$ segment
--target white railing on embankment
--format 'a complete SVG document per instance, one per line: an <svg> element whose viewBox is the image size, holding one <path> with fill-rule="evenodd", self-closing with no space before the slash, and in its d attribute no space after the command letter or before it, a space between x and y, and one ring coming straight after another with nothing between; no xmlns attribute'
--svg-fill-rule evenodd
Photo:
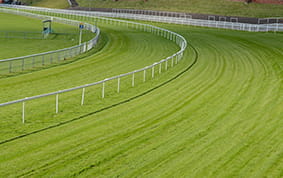
<svg viewBox="0 0 283 178"><path fill-rule="evenodd" d="M80 15L84 19L94 16L116 18L120 18L138 20L169 23L178 24L197 26L218 28L236 30L246 31L253 32L283 31L283 23L279 23L279 17L273 23L261 24L259 21L259 24L239 23L237 18L230 18L230 21L226 21L224 17L220 17L218 21L215 20L215 16L209 16L208 20L196 19L192 19L191 16L185 15L181 15L175 16L169 13L160 12L164 14L148 13L144 13L143 10L138 10L141 11L137 14L135 10L118 10L111 12L88 11L70 10L56 9L44 8L40 8L28 6L24 6L8 5L10 7L32 11L39 11L44 13L48 15L54 13L58 13L68 15L71 17L76 15ZM266 19L258 19L262 22L266 21ZM167 14L169 16L163 16Z"/></svg>
<svg viewBox="0 0 283 178"><path fill-rule="evenodd" d="M60 94L76 90L82 89L81 100L81 105L84 105L85 95L85 88L96 85L102 85L101 97L104 98L105 96L105 85L108 81L117 80L117 91L119 94L120 90L121 78L128 76L131 76L131 84L133 88L135 85L136 75L141 72L143 77L143 82L145 82L147 73L149 70L151 78L155 77L156 70L159 75L163 71L167 71L169 67L172 67L179 63L187 46L187 42L184 37L176 33L163 28L158 27L151 25L134 22L123 20L113 19L102 17L92 16L94 15L89 16L80 12L76 11L72 12L73 14L64 13L72 11L59 10L57 9L48 9L48 16L59 16L63 17L76 18L80 20L94 20L95 18L95 23L99 23L99 22L118 26L121 25L138 30L151 33L158 36L164 37L164 38L174 42L180 47L180 50L172 55L153 64L137 70L123 74L119 75L96 82L72 88L58 91L50 93L39 95L25 98L0 104L0 107L18 103L22 103L22 122L25 123L25 105L26 101L28 101L49 96L55 96L55 113L59 113L59 94ZM32 7L31 9L34 11L41 12L42 8L38 8ZM17 10L17 13L24 13L23 11Z"/></svg>
<svg viewBox="0 0 283 178"><path fill-rule="evenodd" d="M191 15L186 13L174 12L156 11L150 10L120 9L112 9L112 13L114 17L125 18L130 19L150 21L155 21L169 23L183 24L186 25L200 26L229 29L247 31L254 32L279 31L283 31L283 23L282 25L283 17L258 18L257 20L257 24L253 23L248 23L248 21L255 21L256 19L250 19L244 20L240 17L228 17L224 16L206 15L199 15L206 19L192 18L196 15L194 14ZM246 21L245 23L239 21Z"/></svg>

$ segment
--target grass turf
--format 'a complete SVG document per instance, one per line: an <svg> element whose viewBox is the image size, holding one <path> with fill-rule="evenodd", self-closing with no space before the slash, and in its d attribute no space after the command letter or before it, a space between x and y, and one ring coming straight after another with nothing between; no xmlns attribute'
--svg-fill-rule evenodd
<svg viewBox="0 0 283 178"><path fill-rule="evenodd" d="M55 0L57 1L51 0L24 0L20 1L23 2L29 5L38 6L52 8L58 8L62 9L70 7L69 6L69 4L67 0Z"/></svg>
<svg viewBox="0 0 283 178"><path fill-rule="evenodd" d="M158 10L167 11L184 12L193 13L212 14L232 16L237 16L260 17L283 17L282 7L283 5L265 4L260 4L254 3L246 4L242 2L238 2L227 0L164 0L148 0L146 3L142 0L125 1L123 0L118 1L108 0L77 0L77 1L81 7L109 8L122 8L137 9ZM59 0L55 1L49 0L33 0L31 5L44 7L59 8L68 8L69 6L66 0ZM24 2L30 4L32 0L25 0Z"/></svg>
<svg viewBox="0 0 283 178"><path fill-rule="evenodd" d="M238 2L226 0L165 0L149 0L145 3L143 0L133 1L123 1L123 0L116 2L112 0L98 1L80 0L76 0L80 5L84 7L109 8L123 8L138 9L161 10L166 11L187 12L196 13L213 14L233 16L239 16L262 17L275 17L273 16L282 17L283 15L283 10L282 12L283 5L265 4L258 4L256 3L246 4L242 2Z"/></svg>
<svg viewBox="0 0 283 178"><path fill-rule="evenodd" d="M60 115L51 114L54 110L54 98L27 103L29 115L28 123L24 125L19 123L20 113L16 114L22 106L12 106L9 114L1 107L1 140L14 136L24 134L44 126L60 124L64 121L74 119L74 121L64 124L0 145L0 176L47 176L60 177L64 176L129 177L183 177L281 177L283 165L282 123L282 47L283 41L282 34L260 33L253 33L182 26L178 25L162 25L185 36L196 51L189 47L185 55L185 60L177 66L155 79L145 83L139 82L135 88L130 88L130 79L124 79L127 84L120 94L114 94L116 83L105 85L110 87L104 100L99 99L101 87L88 90L86 105L82 107L79 106L81 92L70 93L65 96L60 96ZM152 63L151 61L176 51L176 46L165 40L152 35L122 28L114 28L106 25L102 28L105 47L99 53L71 64L29 74L1 80L1 96L5 95L3 101L29 94L35 94L41 91L47 91L100 79ZM187 68L197 58L197 62L192 68L170 82L150 92L121 104L99 112L95 111L138 95L166 81ZM22 92L18 92L8 85L22 88ZM8 87L3 92L2 87ZM33 108L40 103L39 107ZM67 104L77 102L77 104Z"/></svg>
<svg viewBox="0 0 283 178"><path fill-rule="evenodd" d="M55 50L61 49L73 46L78 44L78 38L79 34L78 27L55 23L52 23L52 26L54 33L66 33L71 35L58 34L54 34L44 40L38 39L17 39L5 38L5 33L0 33L4 35L0 39L0 50L1 48L0 58L3 59L22 56L27 55ZM40 20L26 17L4 13L0 13L0 20L1 24L6 24L0 26L0 31L7 32L14 32L20 34L17 32L32 32L41 33L43 28L42 21ZM95 36L91 34L85 33L83 40L84 41L88 40Z"/></svg>

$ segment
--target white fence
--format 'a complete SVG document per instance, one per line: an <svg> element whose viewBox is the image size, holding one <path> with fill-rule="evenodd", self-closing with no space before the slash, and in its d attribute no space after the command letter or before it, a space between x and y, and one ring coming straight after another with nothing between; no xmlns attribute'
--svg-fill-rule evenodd
<svg viewBox="0 0 283 178"><path fill-rule="evenodd" d="M85 29L97 34L96 35L95 38L92 39L79 45L73 46L68 48L52 51L36 54L31 55L0 60L0 75L9 73L22 71L36 67L42 66L58 62L74 57L87 51L93 48L97 43L100 34L100 30L95 26L91 24L85 23ZM38 14L28 13L30 12L17 11L8 9L0 8L0 12L4 12L9 13L21 15L44 20L50 19L54 22L62 23L67 24L78 27L80 22L78 21L67 19L56 17L46 16ZM32 38L30 35L28 37Z"/></svg>
<svg viewBox="0 0 283 178"><path fill-rule="evenodd" d="M239 23L237 18L231 17L230 21L226 21L226 17L219 17L218 22L214 16L208 17L208 20L194 19L193 20L191 16L184 13L164 12L151 11L141 10L134 10L118 9L111 12L86 11L68 10L64 10L45 8L41 8L26 6L21 6L9 5L9 7L37 12L39 11L44 14L48 15L56 13L64 14L70 17L78 15L83 19L94 17L94 16L101 17L121 18L128 19L158 22L170 23L187 25L218 28L237 30L255 32L263 32L272 31L276 32L279 31L283 31L283 23L279 23L279 19L283 18L272 18L276 20L270 20L271 18L263 19L259 20L259 24ZM261 24L266 21L270 23Z"/></svg>
<svg viewBox="0 0 283 178"><path fill-rule="evenodd" d="M143 77L143 82L147 81L146 80L146 76L150 73L151 78L154 78L157 70L157 74L161 74L163 71L167 71L169 67L174 67L182 58L185 50L187 46L187 42L184 37L174 32L158 27L151 25L133 22L128 21L124 20L112 19L101 17L96 17L91 14L86 14L85 12L71 11L53 9L37 8L33 7L15 6L26 10L31 9L37 12L42 12L42 11L50 16L58 16L63 17L76 18L81 20L85 19L92 20L92 22L94 17L97 22L110 24L118 26L122 25L127 27L146 32L152 33L174 42L180 47L180 50L175 53L174 54L151 65L134 71L119 75L96 82L72 88L54 92L26 98L8 102L0 104L0 107L5 107L5 106L17 103L22 103L22 122L25 123L25 105L26 101L28 101L49 96L55 96L55 113L58 113L59 109L59 96L60 94L76 90L82 90L81 99L80 103L84 106L85 94L85 89L92 86L97 85L102 85L101 93L101 97L104 98L105 96L105 91L106 83L110 81L117 80L117 92L120 92L121 79L124 77L129 76L131 77L131 84L134 88L137 74L141 73ZM19 14L24 12L17 10ZM13 7L12 5L8 7Z"/></svg>
<svg viewBox="0 0 283 178"><path fill-rule="evenodd" d="M241 23L237 22L240 20L236 17L229 17L218 16L218 17L211 15L207 17L207 20L193 19L191 15L185 13L167 12L158 11L144 10L122 9L112 9L113 17L130 19L150 21L154 21L168 23L184 24L185 25L201 26L219 28L238 30L254 32L278 31L283 31L283 24L278 22L283 20L283 18L266 18L258 19L258 24Z"/></svg>

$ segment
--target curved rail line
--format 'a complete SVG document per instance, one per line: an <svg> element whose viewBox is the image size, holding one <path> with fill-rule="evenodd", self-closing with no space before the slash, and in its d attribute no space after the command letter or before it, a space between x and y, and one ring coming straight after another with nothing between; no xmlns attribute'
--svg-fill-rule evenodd
<svg viewBox="0 0 283 178"><path fill-rule="evenodd" d="M162 87L179 78L182 76L192 68L198 61L199 56L198 52L195 47L188 43L188 44L192 49L192 50L195 54L195 56L192 63L188 66L182 71L173 77L166 81L144 92L132 97L122 101L106 107L100 109L84 115L80 116L64 122L61 122L57 124L41 129L15 137L5 140L0 142L0 145L14 141L19 139L22 138L35 134L51 129L59 127L87 117L113 108L132 101L148 94Z"/></svg>
<svg viewBox="0 0 283 178"><path fill-rule="evenodd" d="M167 71L168 62L171 60L172 66L177 63L182 59L184 51L187 47L187 42L185 38L179 34L176 33L169 30L151 25L134 22L124 20L112 19L101 17L95 17L96 19L106 23L119 26L120 25L125 25L129 28L132 28L146 32L149 32L159 36L163 37L176 43L180 48L180 50L172 55L153 64L137 70L130 72L122 74L96 82L75 87L45 94L29 97L4 103L0 103L0 107L3 107L9 105L18 103L22 103L22 122L25 123L25 102L28 101L49 96L56 95L56 113L58 113L58 106L59 104L58 95L64 93L80 89L83 89L82 100L81 105L83 105L84 97L84 92L85 88L96 85L102 84L103 88L102 89L102 98L104 98L104 94L105 82L118 79L118 88L120 84L120 78L125 77L131 75L133 76L132 80L134 81L134 77L136 73L143 72L145 77L146 70L152 70L152 78L154 78L154 71L156 66L159 66L159 71L164 64ZM19 11L16 11L17 14L31 14L31 13Z"/></svg>
<svg viewBox="0 0 283 178"><path fill-rule="evenodd" d="M79 15L83 18L86 18L94 16L98 16L114 18L120 18L138 20L146 21L150 21L179 24L195 26L203 26L207 27L228 29L244 31L255 32L264 32L271 31L278 32L283 31L282 19L278 18L274 23L269 23L270 21L266 19L259 19L258 24L238 22L238 18L231 18L230 21L222 21L224 18L220 18L217 22L215 16L208 16L208 20L198 19L194 19L190 16L185 15L173 16L172 15L168 16L164 16L163 12L157 13L159 14L153 13L146 13L146 10L142 11L139 13L134 13L134 10L129 9L125 10L118 9L111 12L91 11L71 10L57 9L38 7L25 6L13 5L1 5L0 3L0 7L9 7L14 8L20 10L27 10L37 12L42 12L47 15L55 13L59 13L64 14L71 17L75 15ZM263 21L267 21L267 24L261 23Z"/></svg>
<svg viewBox="0 0 283 178"><path fill-rule="evenodd" d="M0 70L0 74L5 72L10 73L14 71L15 71L14 66L16 62L21 61L20 65L20 69L21 71L25 70L26 63L32 63L32 68L34 67L36 63L40 63L41 65L42 66L46 64L46 58L50 58L50 63L52 63L54 57L55 58L57 62L58 61L64 60L69 57L74 57L86 52L92 49L97 44L100 34L100 29L98 28L94 25L88 23L84 23L84 29L91 31L91 32L96 33L96 36L92 39L88 41L81 44L66 48L47 52L35 54L24 56L0 60L0 65L8 66L6 70L2 72L1 68ZM54 17L37 14L36 14L25 12L14 11L14 10L0 8L0 12L12 13L13 14L19 15L26 16L39 19L50 19L54 22L56 22L70 25L74 26L78 26L81 22L79 21L68 19L58 17ZM31 62L27 61L31 59Z"/></svg>

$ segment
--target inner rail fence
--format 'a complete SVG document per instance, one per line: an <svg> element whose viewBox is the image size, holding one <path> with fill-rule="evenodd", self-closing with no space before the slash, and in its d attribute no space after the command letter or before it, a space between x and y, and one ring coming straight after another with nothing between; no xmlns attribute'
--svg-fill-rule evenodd
<svg viewBox="0 0 283 178"><path fill-rule="evenodd" d="M0 107L4 107L10 105L18 103L22 103L22 123L25 123L26 103L28 101L34 100L50 96L55 96L55 111L56 115L59 111L59 95L65 93L78 90L81 90L81 96L80 105L84 105L85 101L85 89L92 86L101 85L101 98L105 98L105 92L106 84L111 81L117 82L117 93L119 93L121 89L121 79L127 77L131 77L131 86L133 87L136 85L135 82L137 80L137 76L142 76L142 81L145 82L148 80L148 76L153 79L156 75L168 70L171 66L172 68L182 60L184 52L187 47L187 42L185 38L179 34L166 29L147 24L145 24L123 20L116 19L112 19L103 17L86 14L84 12L59 10L57 9L45 9L33 7L26 7L34 11L44 13L49 15L47 16L56 19L58 18L54 16L57 16L71 18L75 18L79 20L87 20L92 21L95 23L104 23L113 25L118 26L123 26L129 28L146 32L162 37L168 40L172 41L178 45L180 49L175 53L170 56L155 63L137 70L122 74L112 77L96 82L75 87L45 94L29 97L0 104ZM18 9L14 10L6 10L17 14L27 15L31 15L31 13L24 12ZM12 6L8 6L14 8L20 7L18 6L14 7ZM68 20L65 21L68 22Z"/></svg>
<svg viewBox="0 0 283 178"><path fill-rule="evenodd" d="M258 24L246 23L240 23L237 17L224 17L208 16L208 20L198 19L193 19L191 15L188 15L184 13L166 12L155 11L143 10L119 9L114 9L110 12L92 11L68 10L64 10L45 8L40 8L27 6L7 5L1 5L3 6L10 7L18 9L27 10L35 12L40 12L48 15L56 13L64 14L70 17L77 15L79 15L84 19L95 16L101 17L120 18L138 20L156 22L160 22L167 23L188 25L206 27L211 27L216 28L236 30L254 32L266 32L270 31L277 32L283 31L283 17L273 18L266 18L258 19Z"/></svg>
<svg viewBox="0 0 283 178"><path fill-rule="evenodd" d="M78 55L86 52L93 48L97 43L99 38L100 32L99 28L94 25L88 23L84 23L84 28L92 32L92 33L96 33L96 36L92 39L86 42L70 47L62 49L41 53L24 56L0 60L0 75L8 74L14 72L20 72L29 69L42 66L60 62L61 61L74 57ZM80 21L72 20L59 17L54 17L27 12L21 11L17 11L9 9L4 8L0 8L0 12L2 12L19 15L26 16L43 20L49 19L55 22L79 27ZM42 35L37 34L32 38L33 33L24 33L24 39L37 38L42 37ZM10 34L4 33L4 35L10 36Z"/></svg>

